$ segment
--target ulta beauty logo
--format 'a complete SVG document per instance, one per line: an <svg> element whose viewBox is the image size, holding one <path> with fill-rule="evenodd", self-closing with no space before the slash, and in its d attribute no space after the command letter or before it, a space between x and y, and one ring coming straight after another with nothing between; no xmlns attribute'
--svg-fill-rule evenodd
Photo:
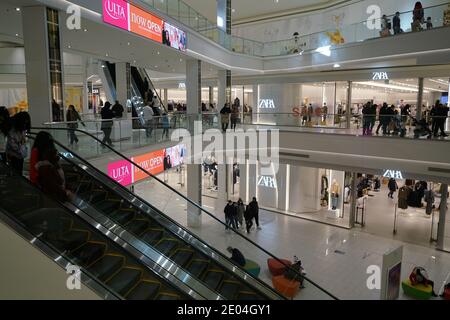
<svg viewBox="0 0 450 320"><path fill-rule="evenodd" d="M125 165L112 170L113 179L120 183L121 181L122 183L124 179L130 176L130 174L129 167Z"/></svg>
<svg viewBox="0 0 450 320"><path fill-rule="evenodd" d="M116 20L126 20L126 2L114 0L107 0L105 1L104 2L104 8L106 13L111 19Z"/></svg>

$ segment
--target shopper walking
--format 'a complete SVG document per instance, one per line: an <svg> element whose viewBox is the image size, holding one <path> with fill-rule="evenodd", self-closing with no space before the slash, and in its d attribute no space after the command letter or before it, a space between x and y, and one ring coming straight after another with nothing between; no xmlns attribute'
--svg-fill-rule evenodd
<svg viewBox="0 0 450 320"><path fill-rule="evenodd" d="M232 228L236 229L234 217L234 211L233 204L231 200L230 199L224 209L225 219L226 226L225 230Z"/></svg>
<svg viewBox="0 0 450 320"><path fill-rule="evenodd" d="M222 128L223 132L226 132L228 128L230 120L231 109L230 108L228 104L229 103L226 103L220 112Z"/></svg>
<svg viewBox="0 0 450 320"><path fill-rule="evenodd" d="M112 112L114 116L114 118L122 118L123 116L124 111L124 107L120 104L118 100L116 100L114 105L111 109Z"/></svg>
<svg viewBox="0 0 450 320"><path fill-rule="evenodd" d="M253 199L249 204L249 210L253 219L255 220L257 228L259 231L261 228L259 222L259 206L256 197L253 197Z"/></svg>
<svg viewBox="0 0 450 320"><path fill-rule="evenodd" d="M231 109L231 129L235 131L236 131L236 128L239 117L239 106L235 104L234 103Z"/></svg>
<svg viewBox="0 0 450 320"><path fill-rule="evenodd" d="M86 125L83 123L79 114L76 110L74 105L69 105L68 111L67 111L66 115L66 119L68 123L67 125L69 130L68 129L69 137L69 144L72 145L79 142L79 140L76 135L75 131L78 127L78 121L80 121L84 127Z"/></svg>
<svg viewBox="0 0 450 320"><path fill-rule="evenodd" d="M440 135L441 137L445 137L449 136L445 133L445 124L448 116L449 108L441 103L440 102L436 110L436 112L435 119L436 123L434 131L434 137L438 137L438 133L440 130Z"/></svg>
<svg viewBox="0 0 450 320"><path fill-rule="evenodd" d="M30 131L31 120L29 114L26 112L20 112L13 117L11 121L11 128L8 134L6 146L6 154L7 160L10 166L17 174L22 175L23 171L24 160L26 157L28 152L26 144L26 133Z"/></svg>
<svg viewBox="0 0 450 320"><path fill-rule="evenodd" d="M371 105L369 101L367 104L365 104L362 110L363 122L363 135L369 135L369 134L371 127Z"/></svg>
<svg viewBox="0 0 450 320"><path fill-rule="evenodd" d="M397 183L395 179L391 178L388 183L388 187L389 191L388 196L389 198L394 199L393 194L398 190L398 186Z"/></svg>
<svg viewBox="0 0 450 320"><path fill-rule="evenodd" d="M162 139L163 141L165 136L167 140L168 138L169 140L169 135L170 121L168 116L167 113L163 113L162 120L163 133L162 134Z"/></svg>
<svg viewBox="0 0 450 320"><path fill-rule="evenodd" d="M101 111L101 116L102 120L101 129L104 133L104 137L102 141L104 144L108 144L109 146L113 147L113 145L110 137L112 132L113 124L114 124L112 119L114 118L113 112L112 112L111 108L111 104L107 101Z"/></svg>
<svg viewBox="0 0 450 320"><path fill-rule="evenodd" d="M397 11L393 19L393 27L394 35L396 35L402 33L401 24L400 13L398 12Z"/></svg>
<svg viewBox="0 0 450 320"><path fill-rule="evenodd" d="M249 205L247 205L246 208L244 215L246 225L246 229L248 235L249 234L253 225L253 216Z"/></svg>
<svg viewBox="0 0 450 320"><path fill-rule="evenodd" d="M154 113L152 108L151 108L148 104L144 106L143 111L142 118L143 116L143 125L145 128L146 133L146 137L149 138L152 136L153 126L153 121Z"/></svg>
<svg viewBox="0 0 450 320"><path fill-rule="evenodd" d="M245 206L241 198L240 197L237 203L237 207L238 217L239 227L242 227L244 224Z"/></svg>

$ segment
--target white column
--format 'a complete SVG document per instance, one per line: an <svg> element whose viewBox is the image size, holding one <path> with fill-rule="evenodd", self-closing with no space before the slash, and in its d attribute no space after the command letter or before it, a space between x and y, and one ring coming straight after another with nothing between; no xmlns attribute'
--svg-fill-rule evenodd
<svg viewBox="0 0 450 320"><path fill-rule="evenodd" d="M168 90L166 87L163 91L164 95L163 93L163 102L166 107L167 107L168 103Z"/></svg>
<svg viewBox="0 0 450 320"><path fill-rule="evenodd" d="M201 61L197 60L186 60L186 80L187 102L187 114L191 116L199 114L201 102ZM194 162L198 164L191 164L187 165L187 197L200 206L202 206L202 168L198 161ZM187 209L187 223L189 227L199 228L202 224L202 218L201 211L198 207L188 204ZM194 148L192 143L192 147L190 155L194 155ZM193 128L194 121L190 121L190 127Z"/></svg>
<svg viewBox="0 0 450 320"><path fill-rule="evenodd" d="M351 122L352 116L351 112L352 108L352 81L348 81L347 97L346 116L346 128L349 129L350 129Z"/></svg>
<svg viewBox="0 0 450 320"><path fill-rule="evenodd" d="M351 204L349 220L349 227L352 228L355 226L356 216L357 197L358 193L357 188L357 173L352 173L351 188L351 200L350 204Z"/></svg>
<svg viewBox="0 0 450 320"><path fill-rule="evenodd" d="M116 64L116 93L117 99L126 109L127 100L131 98L130 95L130 85L131 81L130 76L130 63L121 62ZM127 118L127 111L125 110L123 118ZM111 103L114 104L114 102Z"/></svg>
<svg viewBox="0 0 450 320"><path fill-rule="evenodd" d="M42 126L43 123L53 121L51 103L52 97L50 75L49 50L46 7L42 6L36 6L34 7L22 7L22 14L24 45L26 68L26 80L29 111L31 118L32 126Z"/></svg>
<svg viewBox="0 0 450 320"><path fill-rule="evenodd" d="M421 120L422 118L422 108L423 100L424 82L424 78L422 77L421 76L418 80L418 90L417 101L416 116L417 120Z"/></svg>
<svg viewBox="0 0 450 320"><path fill-rule="evenodd" d="M448 185L446 184L442 184L441 189L441 198L439 216L437 243L437 248L442 249L444 249L444 241L446 233L445 229L446 223L447 206L448 194Z"/></svg>
<svg viewBox="0 0 450 320"><path fill-rule="evenodd" d="M186 83L187 105L187 114L199 114L201 110L201 60L186 60Z"/></svg>
<svg viewBox="0 0 450 320"><path fill-rule="evenodd" d="M247 204L251 201L253 197L257 197L257 165L255 164L249 164L248 167L248 185L247 200Z"/></svg>
<svg viewBox="0 0 450 320"><path fill-rule="evenodd" d="M229 185L230 181L229 176L229 166L225 164L219 164L218 167L218 182L217 180L218 186L218 191L217 208L216 208L220 213L225 206L227 202L230 198L229 197L229 191L230 193Z"/></svg>
<svg viewBox="0 0 450 320"><path fill-rule="evenodd" d="M227 101L227 70L219 70L218 73L218 101L217 108L219 112L224 106Z"/></svg>
<svg viewBox="0 0 450 320"><path fill-rule="evenodd" d="M248 170L247 161L244 161L246 162L240 164L239 167L240 174L239 185L239 197L245 202L243 203L247 203L247 199L248 197L247 193L248 175Z"/></svg>

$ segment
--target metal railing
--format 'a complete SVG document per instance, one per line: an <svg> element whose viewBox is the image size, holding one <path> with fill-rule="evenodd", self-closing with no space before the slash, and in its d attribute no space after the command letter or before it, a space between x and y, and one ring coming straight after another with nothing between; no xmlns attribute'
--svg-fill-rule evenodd
<svg viewBox="0 0 450 320"><path fill-rule="evenodd" d="M367 25L367 21L363 21L313 33L297 37L279 41L261 42L227 34L227 33L181 0L140 0L144 3L196 31L225 48L231 51L244 54L261 57L279 56L297 54L328 46L332 47L348 43L353 43L380 37L382 30L371 27ZM425 19L429 16L432 18L433 28L441 27L445 26L444 13L446 10L450 10L450 2L446 1L439 5L424 7L424 13ZM413 10L400 13L401 25L404 33L412 31ZM374 25L382 25L382 19L374 19L370 23ZM386 16L390 21L392 26L392 19L394 15L391 14ZM424 22L420 27L426 29Z"/></svg>

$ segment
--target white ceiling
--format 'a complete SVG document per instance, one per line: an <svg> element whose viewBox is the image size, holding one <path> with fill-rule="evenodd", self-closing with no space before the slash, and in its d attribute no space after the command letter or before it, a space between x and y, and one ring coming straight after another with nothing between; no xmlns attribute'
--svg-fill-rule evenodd
<svg viewBox="0 0 450 320"><path fill-rule="evenodd" d="M275 0L232 0L232 7L234 10L232 17L235 22L246 19L253 18L270 16L274 16L294 11L302 11L322 6L326 6L343 1L331 0L278 0L278 4ZM211 21L216 22L216 12L217 8L216 4L216 0L182 0L187 4L206 17Z"/></svg>

